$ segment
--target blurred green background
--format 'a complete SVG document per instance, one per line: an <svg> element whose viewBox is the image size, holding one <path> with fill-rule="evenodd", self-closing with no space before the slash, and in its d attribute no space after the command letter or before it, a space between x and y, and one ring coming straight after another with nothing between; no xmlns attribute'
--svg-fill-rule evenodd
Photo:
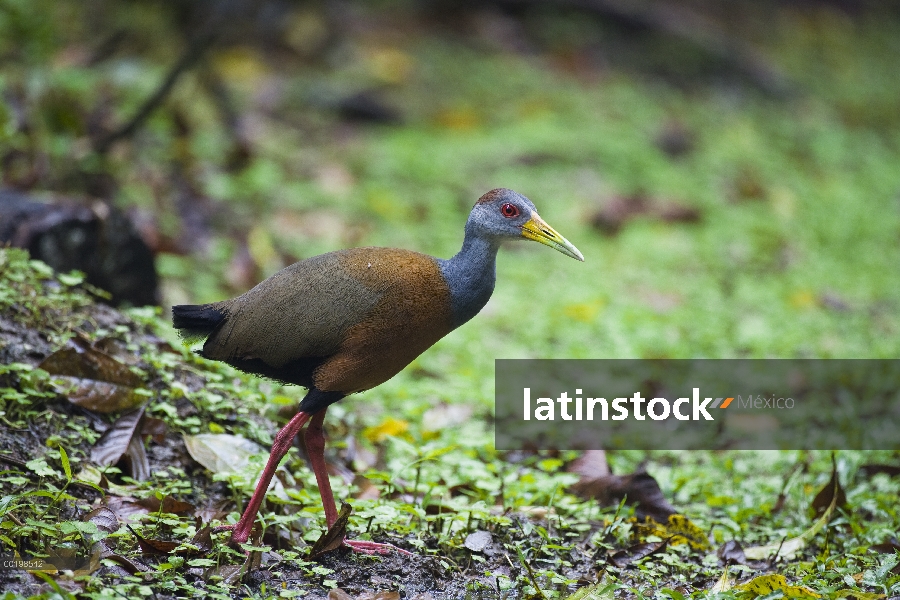
<svg viewBox="0 0 900 600"><path fill-rule="evenodd" d="M584 252L583 265L535 245L514 245L500 253L498 289L481 316L419 360L425 371L487 372L494 357L892 357L898 355L900 226L900 8L889 2L553 2L309 2L278 0L259 2L1 0L0 10L0 161L5 187L103 201L128 211L154 252L162 281L162 304L197 303L233 296L295 260L351 245L392 245L449 258L460 246L464 221L474 199L493 187L510 187L532 198L545 218ZM128 123L143 105L153 108L129 130Z"/></svg>

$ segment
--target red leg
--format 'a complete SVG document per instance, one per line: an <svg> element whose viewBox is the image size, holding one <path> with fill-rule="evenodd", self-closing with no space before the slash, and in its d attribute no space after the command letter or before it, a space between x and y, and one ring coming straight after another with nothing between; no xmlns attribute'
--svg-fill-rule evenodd
<svg viewBox="0 0 900 600"><path fill-rule="evenodd" d="M327 471L327 467L324 454L325 442L323 422L327 409L326 407L313 415L304 434L306 448L312 469L315 474L325 514L328 529L336 522L338 514Z"/></svg>
<svg viewBox="0 0 900 600"><path fill-rule="evenodd" d="M298 412L278 433L273 442L269 458L250 500L237 524L233 526L231 541L238 544L246 542L248 539L258 512L273 476L278 467L281 460L292 446L295 436L312 415L304 412ZM221 530L226 528L216 528ZM332 501L332 510L334 505Z"/></svg>
<svg viewBox="0 0 900 600"><path fill-rule="evenodd" d="M238 523L233 526L217 527L217 531L232 529L231 541L238 544L246 542L249 538L256 516L279 463L292 446L294 438L309 420L309 425L304 435L305 442L311 465L317 481L328 527L332 526L337 519L337 511L329 479L324 455L325 439L322 425L327 409L322 409L313 415L300 411L278 433L273 442L269 458L255 489ZM394 551L409 555L413 554L392 545L359 540L348 540L343 543L354 550L368 554L387 554Z"/></svg>
<svg viewBox="0 0 900 600"><path fill-rule="evenodd" d="M336 522L338 515L327 471L327 467L324 454L325 442L324 431L322 426L327 408L319 411L312 418L304 434L306 447L310 462L316 477L321 499L326 517L326 522L329 529ZM355 551L370 554L389 554L394 551L411 556L413 554L389 544L381 544L373 542L360 540L344 540L343 544Z"/></svg>

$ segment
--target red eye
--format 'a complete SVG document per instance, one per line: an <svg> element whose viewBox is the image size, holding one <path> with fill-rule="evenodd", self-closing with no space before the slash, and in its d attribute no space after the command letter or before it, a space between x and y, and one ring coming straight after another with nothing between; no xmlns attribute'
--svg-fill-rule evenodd
<svg viewBox="0 0 900 600"><path fill-rule="evenodd" d="M507 218L513 218L519 215L519 209L514 205L510 203L504 203L500 209L502 215Z"/></svg>

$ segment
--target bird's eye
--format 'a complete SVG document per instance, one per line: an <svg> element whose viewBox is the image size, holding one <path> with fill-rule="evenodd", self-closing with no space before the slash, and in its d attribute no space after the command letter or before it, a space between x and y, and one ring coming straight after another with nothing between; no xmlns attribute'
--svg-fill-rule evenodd
<svg viewBox="0 0 900 600"><path fill-rule="evenodd" d="M502 215L507 218L513 218L519 215L519 209L514 204L508 203L504 203L500 209Z"/></svg>

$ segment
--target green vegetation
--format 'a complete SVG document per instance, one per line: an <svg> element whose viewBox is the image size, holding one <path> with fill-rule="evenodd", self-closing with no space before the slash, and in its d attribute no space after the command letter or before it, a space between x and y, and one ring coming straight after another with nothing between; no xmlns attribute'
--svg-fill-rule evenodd
<svg viewBox="0 0 900 600"><path fill-rule="evenodd" d="M140 308L122 317L98 308L78 274L58 275L12 249L0 253L0 457L26 459L0 463L0 552L15 546L91 548L102 541L110 552L93 574L12 577L0 572L0 599L168 597L274 598L324 595L333 587L432 593L434 598L565 598L577 588L599 581L598 593L630 598L751 597L760 590L711 592L724 571L715 549L735 538L746 548L799 536L815 523L809 504L829 480L831 455L825 452L610 453L613 473L630 473L644 463L667 499L709 537L708 549L679 543L620 569L606 555L660 536L637 536L632 507L603 506L568 492L579 476L564 471L576 453L500 454L494 448L491 421L494 358L758 357L889 358L900 356L900 110L896 57L900 52L900 24L896 16L780 11L749 32L784 69L801 93L775 100L734 82L686 84L623 69L579 68L567 60L609 33L563 15L550 23L561 32L528 55L420 27L405 11L389 26L360 8L370 33L348 35L332 62L269 56L248 41L215 48L198 69L188 72L138 133L101 154L92 150L90 128L122 123L152 91L179 53L172 25L151 3L131 3L86 17L79 2L0 0L0 138L5 182L22 187L37 172L39 189L93 195L107 177L115 181L115 202L148 217L164 251L157 256L167 304L227 298L294 260L349 245L392 245L448 257L458 249L470 204L488 188L509 187L529 196L549 222L584 252L582 264L532 244L501 250L496 294L480 316L443 340L392 381L331 407L327 423L333 461L357 482L334 476L335 496L351 500L350 534L395 543L420 554L414 561L333 555L312 562L306 552L324 526L314 480L298 451L289 453L282 484L261 512L266 536L244 549L267 548L258 570L214 533L208 547L192 515L165 513L160 502L114 532L92 511L102 496L126 500L177 498L218 521L236 521L264 456L214 475L187 455L183 435L232 433L265 446L303 391L243 376L226 367L204 363L180 347L163 314ZM826 598L900 595L897 553L871 551L900 532L900 479L871 466L896 462L896 452L838 452L836 467L848 504L795 558L759 568L731 566L729 575L742 583L760 573L775 573ZM124 465L97 470L89 456L101 435L93 420L62 395L40 360L79 335L92 344L111 339L148 400L145 416L164 424L162 438L147 442L151 476L138 482ZM362 88L378 88L403 117L402 125L347 125L327 109L331 98ZM691 209L697 222L675 222L640 213L612 236L594 227L599 212L629 197ZM211 74L230 90L251 155L235 166L235 133L225 127L205 81ZM127 29L127 49L91 64L94 32ZM478 530L492 532L495 555L470 550L465 538ZM658 140L667 134L685 138L688 150L673 157ZM138 536L177 544L164 553L142 553ZM311 8L294 25L307 31L319 14ZM806 593L782 589L766 598Z"/></svg>

